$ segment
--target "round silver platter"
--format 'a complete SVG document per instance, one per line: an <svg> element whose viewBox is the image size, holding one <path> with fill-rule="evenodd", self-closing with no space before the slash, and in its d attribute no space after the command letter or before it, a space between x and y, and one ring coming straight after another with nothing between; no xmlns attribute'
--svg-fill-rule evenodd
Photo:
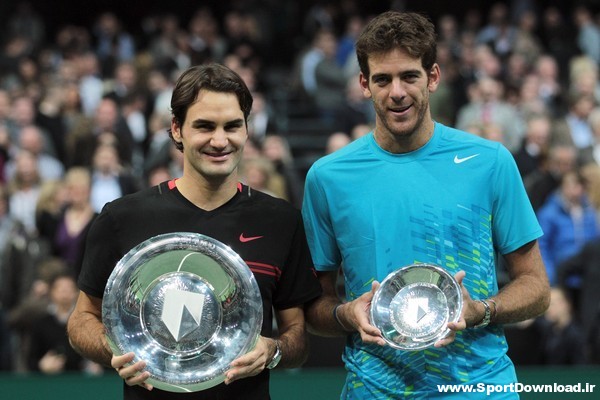
<svg viewBox="0 0 600 400"><path fill-rule="evenodd" d="M455 322L459 320L463 305L461 288L453 276L440 267L432 264L423 264L419 263L403 267L391 273L382 281L373 298L370 311L371 323L380 330L385 341L392 347L403 350L419 350L430 346L447 335L450 331L447 327L447 323L451 321Z"/></svg>
<svg viewBox="0 0 600 400"><path fill-rule="evenodd" d="M114 354L136 353L133 363L144 359L151 376L147 382L160 389L173 392L190 392L204 390L222 382L231 362L253 348L259 336L263 320L262 301L257 283L249 268L237 253L219 241L197 233L177 232L152 237L129 251L118 263L109 278L104 294L102 309L102 316L108 342Z"/></svg>

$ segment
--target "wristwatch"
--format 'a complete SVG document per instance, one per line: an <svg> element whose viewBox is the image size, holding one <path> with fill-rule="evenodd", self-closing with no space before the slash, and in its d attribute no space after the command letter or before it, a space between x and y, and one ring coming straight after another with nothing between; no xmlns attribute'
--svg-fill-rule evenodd
<svg viewBox="0 0 600 400"><path fill-rule="evenodd" d="M476 328L483 328L489 325L489 324L491 320L491 309L487 301L485 300L476 300L479 302L483 304L485 309L485 311L483 319L477 324L472 327Z"/></svg>
<svg viewBox="0 0 600 400"><path fill-rule="evenodd" d="M279 363L282 357L282 353L280 347L279 341L275 339L276 346L276 350L273 356L273 357L266 367L268 369L272 369L276 367Z"/></svg>

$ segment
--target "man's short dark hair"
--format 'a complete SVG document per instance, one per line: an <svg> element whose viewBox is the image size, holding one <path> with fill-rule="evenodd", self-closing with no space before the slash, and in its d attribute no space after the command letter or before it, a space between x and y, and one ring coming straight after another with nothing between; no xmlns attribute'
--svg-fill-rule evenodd
<svg viewBox="0 0 600 400"><path fill-rule="evenodd" d="M369 56L388 52L396 48L400 48L415 58L420 58L423 67L427 72L432 68L436 60L437 52L437 38L434 25L427 17L417 13L389 11L375 17L365 26L356 43L356 51L360 70L365 77L369 77L370 72L368 62Z"/></svg>

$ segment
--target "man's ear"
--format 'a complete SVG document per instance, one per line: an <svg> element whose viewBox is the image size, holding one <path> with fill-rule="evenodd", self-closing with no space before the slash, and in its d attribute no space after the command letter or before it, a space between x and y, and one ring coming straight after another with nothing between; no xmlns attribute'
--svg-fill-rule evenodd
<svg viewBox="0 0 600 400"><path fill-rule="evenodd" d="M372 94L369 88L369 84L368 77L364 76L362 72L359 75L359 83L361 88L363 92L363 96L366 98L371 98Z"/></svg>
<svg viewBox="0 0 600 400"><path fill-rule="evenodd" d="M182 143L181 130L180 125L175 117L173 117L171 121L171 131L173 139L174 140L178 143Z"/></svg>
<svg viewBox="0 0 600 400"><path fill-rule="evenodd" d="M438 64L436 63L435 63L429 73L428 80L428 87L430 92L432 93L436 91L438 87L441 80L441 70Z"/></svg>

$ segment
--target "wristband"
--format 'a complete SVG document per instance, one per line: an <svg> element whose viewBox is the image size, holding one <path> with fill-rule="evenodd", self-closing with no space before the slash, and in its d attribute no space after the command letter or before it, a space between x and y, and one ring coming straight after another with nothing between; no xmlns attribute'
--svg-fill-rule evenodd
<svg viewBox="0 0 600 400"><path fill-rule="evenodd" d="M337 304L333 309L333 316L338 325L345 331L348 331L344 325L342 323L339 318L337 314L337 311L340 306L342 306L342 304Z"/></svg>
<svg viewBox="0 0 600 400"><path fill-rule="evenodd" d="M493 304L494 305L490 320L490 322L495 320L496 317L498 312L498 307L497 303L494 299L490 298L486 300L488 301L488 302Z"/></svg>

